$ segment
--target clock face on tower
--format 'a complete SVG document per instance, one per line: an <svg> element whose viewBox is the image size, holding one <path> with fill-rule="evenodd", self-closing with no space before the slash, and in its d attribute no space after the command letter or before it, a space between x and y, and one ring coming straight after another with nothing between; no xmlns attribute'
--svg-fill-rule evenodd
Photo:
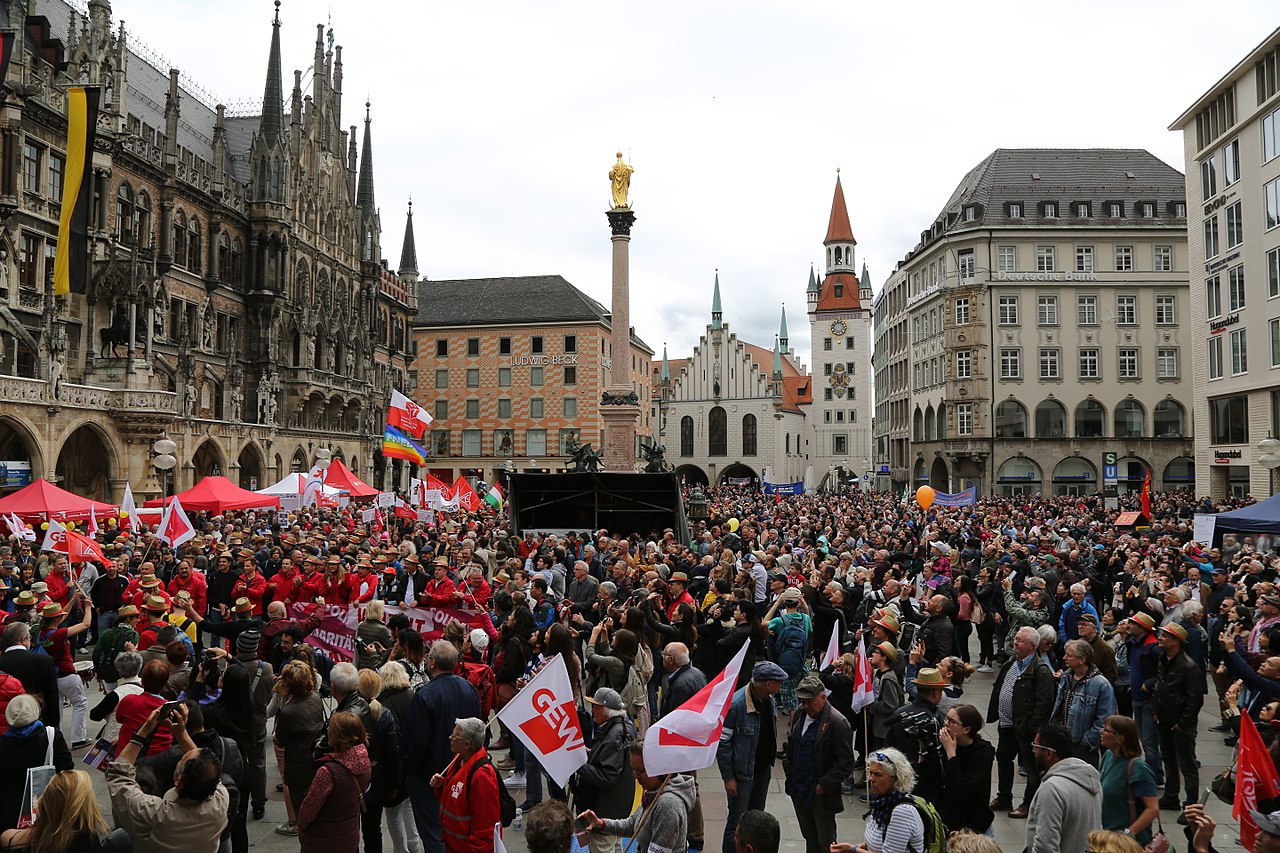
<svg viewBox="0 0 1280 853"><path fill-rule="evenodd" d="M833 336L840 337L846 334L848 329L847 324L843 319L835 319L830 325L830 331Z"/></svg>

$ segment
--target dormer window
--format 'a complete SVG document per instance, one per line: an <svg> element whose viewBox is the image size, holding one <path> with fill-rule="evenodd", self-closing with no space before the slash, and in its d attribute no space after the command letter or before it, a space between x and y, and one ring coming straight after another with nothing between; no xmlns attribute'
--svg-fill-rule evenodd
<svg viewBox="0 0 1280 853"><path fill-rule="evenodd" d="M1090 204L1087 202L1077 202L1075 205L1075 218L1088 218L1090 215Z"/></svg>
<svg viewBox="0 0 1280 853"><path fill-rule="evenodd" d="M967 205L964 209L964 220L967 222L973 222L977 217L977 210L975 205Z"/></svg>
<svg viewBox="0 0 1280 853"><path fill-rule="evenodd" d="M1058 214L1057 211L1057 206L1056 202L1043 202L1042 215L1046 218L1056 218Z"/></svg>
<svg viewBox="0 0 1280 853"><path fill-rule="evenodd" d="M1169 206L1171 215L1176 218L1186 218L1186 207L1185 202L1172 202Z"/></svg>
<svg viewBox="0 0 1280 853"><path fill-rule="evenodd" d="M843 297L843 285L839 283L835 283L833 286L833 291L834 297L838 299Z"/></svg>
<svg viewBox="0 0 1280 853"><path fill-rule="evenodd" d="M1120 202L1107 202L1108 218L1118 219L1123 217L1123 204Z"/></svg>
<svg viewBox="0 0 1280 853"><path fill-rule="evenodd" d="M1023 214L1022 209L1022 204L1019 202L1010 202L1008 205L1008 218L1022 218Z"/></svg>
<svg viewBox="0 0 1280 853"><path fill-rule="evenodd" d="M1144 218L1150 218L1154 217L1154 204L1150 202L1141 202L1139 205L1140 215Z"/></svg>

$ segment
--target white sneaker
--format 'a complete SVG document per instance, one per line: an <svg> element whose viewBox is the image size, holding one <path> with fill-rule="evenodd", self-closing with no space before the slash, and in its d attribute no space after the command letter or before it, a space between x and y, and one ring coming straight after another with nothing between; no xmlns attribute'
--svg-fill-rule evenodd
<svg viewBox="0 0 1280 853"><path fill-rule="evenodd" d="M989 673L993 671L992 667L984 664L979 666L976 671L982 673Z"/></svg>
<svg viewBox="0 0 1280 853"><path fill-rule="evenodd" d="M526 787L526 775L523 773L513 772L510 776L505 779L504 783L507 788L522 788Z"/></svg>

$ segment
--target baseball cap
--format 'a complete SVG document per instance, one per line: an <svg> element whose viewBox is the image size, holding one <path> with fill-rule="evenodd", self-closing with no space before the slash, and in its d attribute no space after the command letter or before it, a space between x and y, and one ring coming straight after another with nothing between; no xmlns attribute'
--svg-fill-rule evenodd
<svg viewBox="0 0 1280 853"><path fill-rule="evenodd" d="M617 711L623 709L623 701L619 693L611 688L605 687L601 687L596 692L594 696L589 696L585 697L585 701L594 705L599 705L611 710Z"/></svg>

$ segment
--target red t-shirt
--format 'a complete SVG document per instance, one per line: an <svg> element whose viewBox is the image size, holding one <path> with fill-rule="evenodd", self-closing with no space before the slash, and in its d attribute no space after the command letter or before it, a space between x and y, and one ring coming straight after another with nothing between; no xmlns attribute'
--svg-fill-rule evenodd
<svg viewBox="0 0 1280 853"><path fill-rule="evenodd" d="M68 633L66 628L59 628L51 631L41 631L38 638L40 644L51 658L58 672L58 677L64 677L75 673L74 662L68 640Z"/></svg>
<svg viewBox="0 0 1280 853"><path fill-rule="evenodd" d="M116 720L121 726L116 746L116 752L118 756L154 710L165 703L164 697L155 694L144 693L128 695L120 699L115 711ZM172 734L168 724L164 723L156 728L146 755L155 755L169 748L172 744Z"/></svg>

